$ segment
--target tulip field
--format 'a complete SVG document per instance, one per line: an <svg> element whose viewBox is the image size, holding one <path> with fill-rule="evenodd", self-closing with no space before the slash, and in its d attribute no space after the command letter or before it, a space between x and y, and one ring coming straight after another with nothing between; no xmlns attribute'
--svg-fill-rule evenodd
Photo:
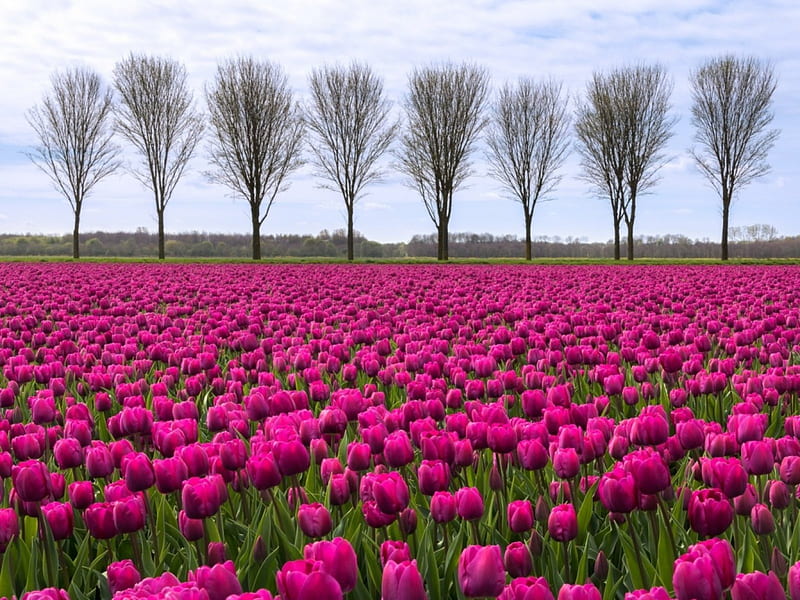
<svg viewBox="0 0 800 600"><path fill-rule="evenodd" d="M5 264L0 272L0 597L25 599L316 600L400 600L484 598L507 600L779 600L800 600L800 266L265 265L95 264Z"/></svg>

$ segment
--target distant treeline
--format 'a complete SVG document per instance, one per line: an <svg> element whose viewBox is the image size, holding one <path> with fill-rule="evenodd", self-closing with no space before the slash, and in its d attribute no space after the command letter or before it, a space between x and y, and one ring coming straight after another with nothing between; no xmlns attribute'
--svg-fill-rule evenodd
<svg viewBox="0 0 800 600"><path fill-rule="evenodd" d="M251 256L251 236L244 234L229 234L191 232L168 235L166 243L167 255L175 257L220 258L247 258ZM310 257L343 258L347 257L347 235L345 230L323 231L314 236L293 234L261 236L262 257ZM783 258L800 257L800 236L779 237L773 227L766 225L731 228L730 258ZM89 232L81 235L82 257L154 257L158 251L158 235L139 228L136 232ZM706 239L694 240L682 235L636 236L636 258L716 258L719 252L719 242ZM518 257L524 255L524 240L512 235L499 236L486 233L455 233L450 235L450 255L454 258L487 258ZM406 243L382 243L366 239L361 233L354 232L355 258L396 258L437 257L438 234L415 235ZM72 256L72 235L24 235L0 234L0 256ZM533 256L541 258L614 258L614 242L589 242L582 239L541 236L533 239Z"/></svg>

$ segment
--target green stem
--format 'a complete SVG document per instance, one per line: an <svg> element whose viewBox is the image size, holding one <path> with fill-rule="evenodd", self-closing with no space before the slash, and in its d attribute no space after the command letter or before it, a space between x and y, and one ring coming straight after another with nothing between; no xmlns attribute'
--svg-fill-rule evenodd
<svg viewBox="0 0 800 600"><path fill-rule="evenodd" d="M471 520L470 523L475 544L480 544L480 538L478 524L477 520Z"/></svg>
<svg viewBox="0 0 800 600"><path fill-rule="evenodd" d="M202 564L207 565L208 563L208 548L210 539L207 520L203 518L203 541L202 556L200 557L202 560Z"/></svg>
<svg viewBox="0 0 800 600"><path fill-rule="evenodd" d="M634 549L637 562L645 588L649 588L650 584L644 566L641 554L640 542L638 534L636 532L636 528L632 525L630 517L627 521L628 529L633 542Z"/></svg>
<svg viewBox="0 0 800 600"><path fill-rule="evenodd" d="M672 560L676 559L678 555L677 546L672 527L670 515L668 508L660 492L657 496L658 504L661 511L670 542L672 551Z"/></svg>
<svg viewBox="0 0 800 600"><path fill-rule="evenodd" d="M571 575L571 570L569 554L568 550L568 546L569 542L562 543L563 555L564 566L565 572L565 583L571 583L572 580Z"/></svg>
<svg viewBox="0 0 800 600"><path fill-rule="evenodd" d="M142 550L140 542L138 536L138 532L132 532L129 536L131 541L134 558L134 562L136 566L141 572L145 572L144 565L142 559Z"/></svg>

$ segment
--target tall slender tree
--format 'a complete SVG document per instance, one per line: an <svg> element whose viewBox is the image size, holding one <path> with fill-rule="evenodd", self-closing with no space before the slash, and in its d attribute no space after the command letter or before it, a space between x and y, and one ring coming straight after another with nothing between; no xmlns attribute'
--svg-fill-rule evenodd
<svg viewBox="0 0 800 600"><path fill-rule="evenodd" d="M595 73L587 88L586 98L578 107L576 130L585 179L610 200L614 219L615 239L615 260L620 258L619 224L624 221L627 227L627 259L634 260L634 227L638 197L652 188L658 180L658 171L668 162L663 150L671 136L676 119L669 115L672 83L662 65L636 65L613 70L607 74Z"/></svg>
<svg viewBox="0 0 800 600"><path fill-rule="evenodd" d="M132 54L115 65L114 84L119 96L119 102L116 108L116 129L142 156L141 164L131 169L134 176L153 191L158 222L158 259L165 258L164 221L165 209L202 135L204 125L202 115L196 110L191 92L188 86L185 66L172 58Z"/></svg>
<svg viewBox="0 0 800 600"><path fill-rule="evenodd" d="M560 181L558 170L568 155L570 118L567 112L567 99L562 95L561 84L553 81L536 82L528 78L521 78L515 87L506 84L500 91L494 105L487 137L489 171L523 208L525 228L525 259L532 260L531 230L534 211L538 202L546 197Z"/></svg>
<svg viewBox="0 0 800 600"><path fill-rule="evenodd" d="M318 175L327 181L321 186L341 193L347 213L347 260L354 259L354 208L366 185L379 181L384 176L377 162L388 149L397 131L398 122L390 116L392 103L384 96L382 79L366 64L354 62L347 66L327 66L313 71L310 77L311 99L305 114L306 123L314 138L311 146Z"/></svg>
<svg viewBox="0 0 800 600"><path fill-rule="evenodd" d="M721 260L728 260L728 233L731 203L739 188L768 173L770 168L766 158L779 135L779 130L768 128L773 120L772 100L777 84L773 66L754 57L736 58L732 54L708 60L690 76L692 91L692 122L695 127L695 141L700 145L691 152L698 166L719 195L722 203Z"/></svg>
<svg viewBox="0 0 800 600"><path fill-rule="evenodd" d="M67 199L74 214L73 233L73 258L80 258L79 236L81 213L84 201L95 185L119 168L120 162L118 158L119 149L112 141L113 131L110 118L113 104L112 92L106 88L97 73L85 67L76 67L63 72L53 74L51 78L51 90L43 96L41 105L34 106L26 115L28 122L37 134L39 143L27 155L51 180L58 191Z"/></svg>
<svg viewBox="0 0 800 600"><path fill-rule="evenodd" d="M489 91L489 75L485 68L467 63L458 65L448 63L416 69L409 76L409 91L405 101L407 119L400 152L398 168L408 176L410 185L420 193L424 206L437 229L438 237L437 260L448 260L448 226L452 214L453 194L464 182L471 173L470 159L479 135L487 122L484 111Z"/></svg>
<svg viewBox="0 0 800 600"><path fill-rule="evenodd" d="M260 231L278 193L285 189L287 176L302 165L300 154L303 135L303 122L301 112L288 85L288 78L279 65L266 61L259 61L251 57L242 57L219 64L213 83L206 87L205 93L208 107L211 138L209 156L214 169L209 175L212 180L225 185L249 202L252 230L252 259L261 259Z"/></svg>

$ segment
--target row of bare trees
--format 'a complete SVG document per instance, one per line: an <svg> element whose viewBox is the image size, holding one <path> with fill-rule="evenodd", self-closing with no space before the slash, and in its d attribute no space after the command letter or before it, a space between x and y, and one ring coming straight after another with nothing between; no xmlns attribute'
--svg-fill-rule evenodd
<svg viewBox="0 0 800 600"><path fill-rule="evenodd" d="M404 123L392 116L392 104L383 91L383 80L362 62L314 69L309 78L310 98L304 106L296 100L280 65L246 56L219 63L214 79L204 87L208 118L196 107L184 67L174 59L132 54L115 65L113 91L104 88L99 75L84 67L53 75L51 91L26 115L40 142L28 155L51 178L74 212L73 256L78 259L80 214L84 200L95 185L121 166L115 133L136 149L141 161L128 169L153 192L158 220L159 258L164 258L164 212L176 186L206 129L208 133L209 180L225 185L250 204L253 259L261 258L260 231L278 194L288 186L288 176L306 162L302 149L307 135L311 161L324 187L340 193L347 211L348 259L353 260L354 209L366 186L384 177L381 159L397 139L394 166L406 176L408 185L417 191L437 231L439 260L448 260L448 231L455 193L472 173L477 144L485 132L489 172L523 209L526 258L531 259L531 231L536 205L555 190L574 135L584 178L612 207L616 259L620 258L620 227L626 225L627 257L632 260L637 200L657 183L659 171L670 158L664 153L677 117L670 114L671 79L662 65L634 65L594 74L577 103L573 122L561 83L522 78L515 84L505 84L490 102L490 78L485 68L470 63L434 65L413 69L404 101ZM729 205L737 189L769 171L766 158L779 133L770 127L775 78L771 64L754 59L728 56L709 60L691 74L696 147L691 150L696 163L721 196L723 210L722 259L727 259Z"/></svg>

